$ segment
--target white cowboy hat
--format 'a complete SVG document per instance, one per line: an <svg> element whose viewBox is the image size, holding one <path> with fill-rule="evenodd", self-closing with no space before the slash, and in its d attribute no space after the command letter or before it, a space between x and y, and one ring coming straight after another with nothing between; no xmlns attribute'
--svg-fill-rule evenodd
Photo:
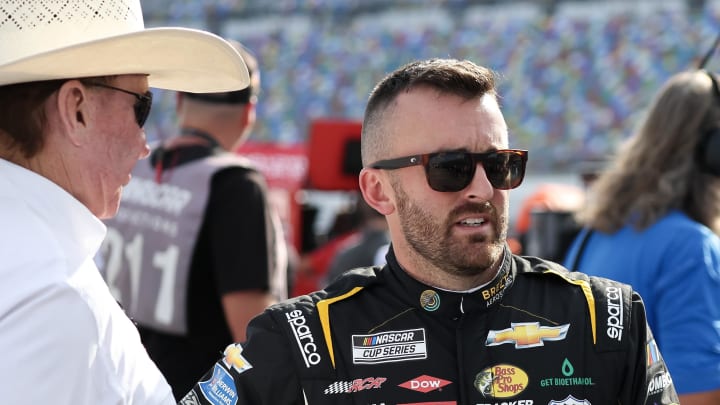
<svg viewBox="0 0 720 405"><path fill-rule="evenodd" d="M140 0L0 0L0 85L46 80L129 74L148 74L149 87L190 92L217 92L244 89L249 83L247 67L236 49L225 40L211 33L193 29L168 27L145 29Z"/></svg>

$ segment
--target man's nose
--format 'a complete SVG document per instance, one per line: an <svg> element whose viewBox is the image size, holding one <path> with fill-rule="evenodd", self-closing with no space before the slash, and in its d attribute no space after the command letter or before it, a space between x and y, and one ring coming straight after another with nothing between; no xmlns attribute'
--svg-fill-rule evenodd
<svg viewBox="0 0 720 405"><path fill-rule="evenodd" d="M470 183L462 192L469 198L476 199L483 201L487 201L493 198L495 190L488 178L482 163L477 162L475 173Z"/></svg>

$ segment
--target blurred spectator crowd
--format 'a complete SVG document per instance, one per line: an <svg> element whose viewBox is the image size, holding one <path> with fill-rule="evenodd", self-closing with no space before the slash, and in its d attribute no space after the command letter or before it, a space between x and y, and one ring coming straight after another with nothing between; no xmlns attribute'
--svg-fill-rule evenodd
<svg viewBox="0 0 720 405"><path fill-rule="evenodd" d="M170 23L206 29L242 42L256 53L263 68L263 100L258 107L258 123L251 139L258 142L304 143L310 119L326 117L360 119L372 85L397 65L419 58L440 57L467 58L501 72L499 88L511 133L511 146L531 149L531 170L556 171L571 168L578 162L609 154L629 133L660 84L675 72L694 67L714 42L720 28L720 0L697 2L682 0L557 2L549 14L544 1L524 2L404 1L400 2L319 0L262 2L233 0L178 1L162 0L146 8L146 25L153 26ZM160 94L148 128L148 135L161 137L173 133L172 97ZM717 71L720 63L712 59L707 68ZM261 4L268 4L264 13Z"/></svg>

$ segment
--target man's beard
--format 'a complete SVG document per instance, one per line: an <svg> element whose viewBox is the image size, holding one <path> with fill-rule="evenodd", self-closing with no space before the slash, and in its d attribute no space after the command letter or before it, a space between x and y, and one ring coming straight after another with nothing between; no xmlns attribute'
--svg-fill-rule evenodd
<svg viewBox="0 0 720 405"><path fill-rule="evenodd" d="M410 200L399 182L392 182L397 198L398 217L407 242L419 255L437 267L451 274L461 276L472 276L477 275L494 266L502 258L507 232L507 217L498 215L497 210L489 202L477 203L469 203L455 209L446 216L447 220L443 221L424 210L417 204ZM457 222L452 218L458 218L462 214L472 214L472 213L489 215L495 228L491 240L485 235L461 236L453 236L452 232Z"/></svg>

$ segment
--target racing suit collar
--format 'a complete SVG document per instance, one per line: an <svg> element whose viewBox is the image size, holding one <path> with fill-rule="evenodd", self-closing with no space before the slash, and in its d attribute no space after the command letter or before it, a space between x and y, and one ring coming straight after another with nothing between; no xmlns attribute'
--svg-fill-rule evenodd
<svg viewBox="0 0 720 405"><path fill-rule="evenodd" d="M398 290L397 297L405 297L411 301L407 303L423 312L444 318L454 320L459 318L462 314L477 311L486 311L498 305L502 298L512 286L516 272L512 259L512 255L506 245L503 257L503 261L495 277L482 288L469 292L456 292L441 290L418 281L405 272L399 264L391 245L387 257L388 268L387 276L392 280L391 285Z"/></svg>

